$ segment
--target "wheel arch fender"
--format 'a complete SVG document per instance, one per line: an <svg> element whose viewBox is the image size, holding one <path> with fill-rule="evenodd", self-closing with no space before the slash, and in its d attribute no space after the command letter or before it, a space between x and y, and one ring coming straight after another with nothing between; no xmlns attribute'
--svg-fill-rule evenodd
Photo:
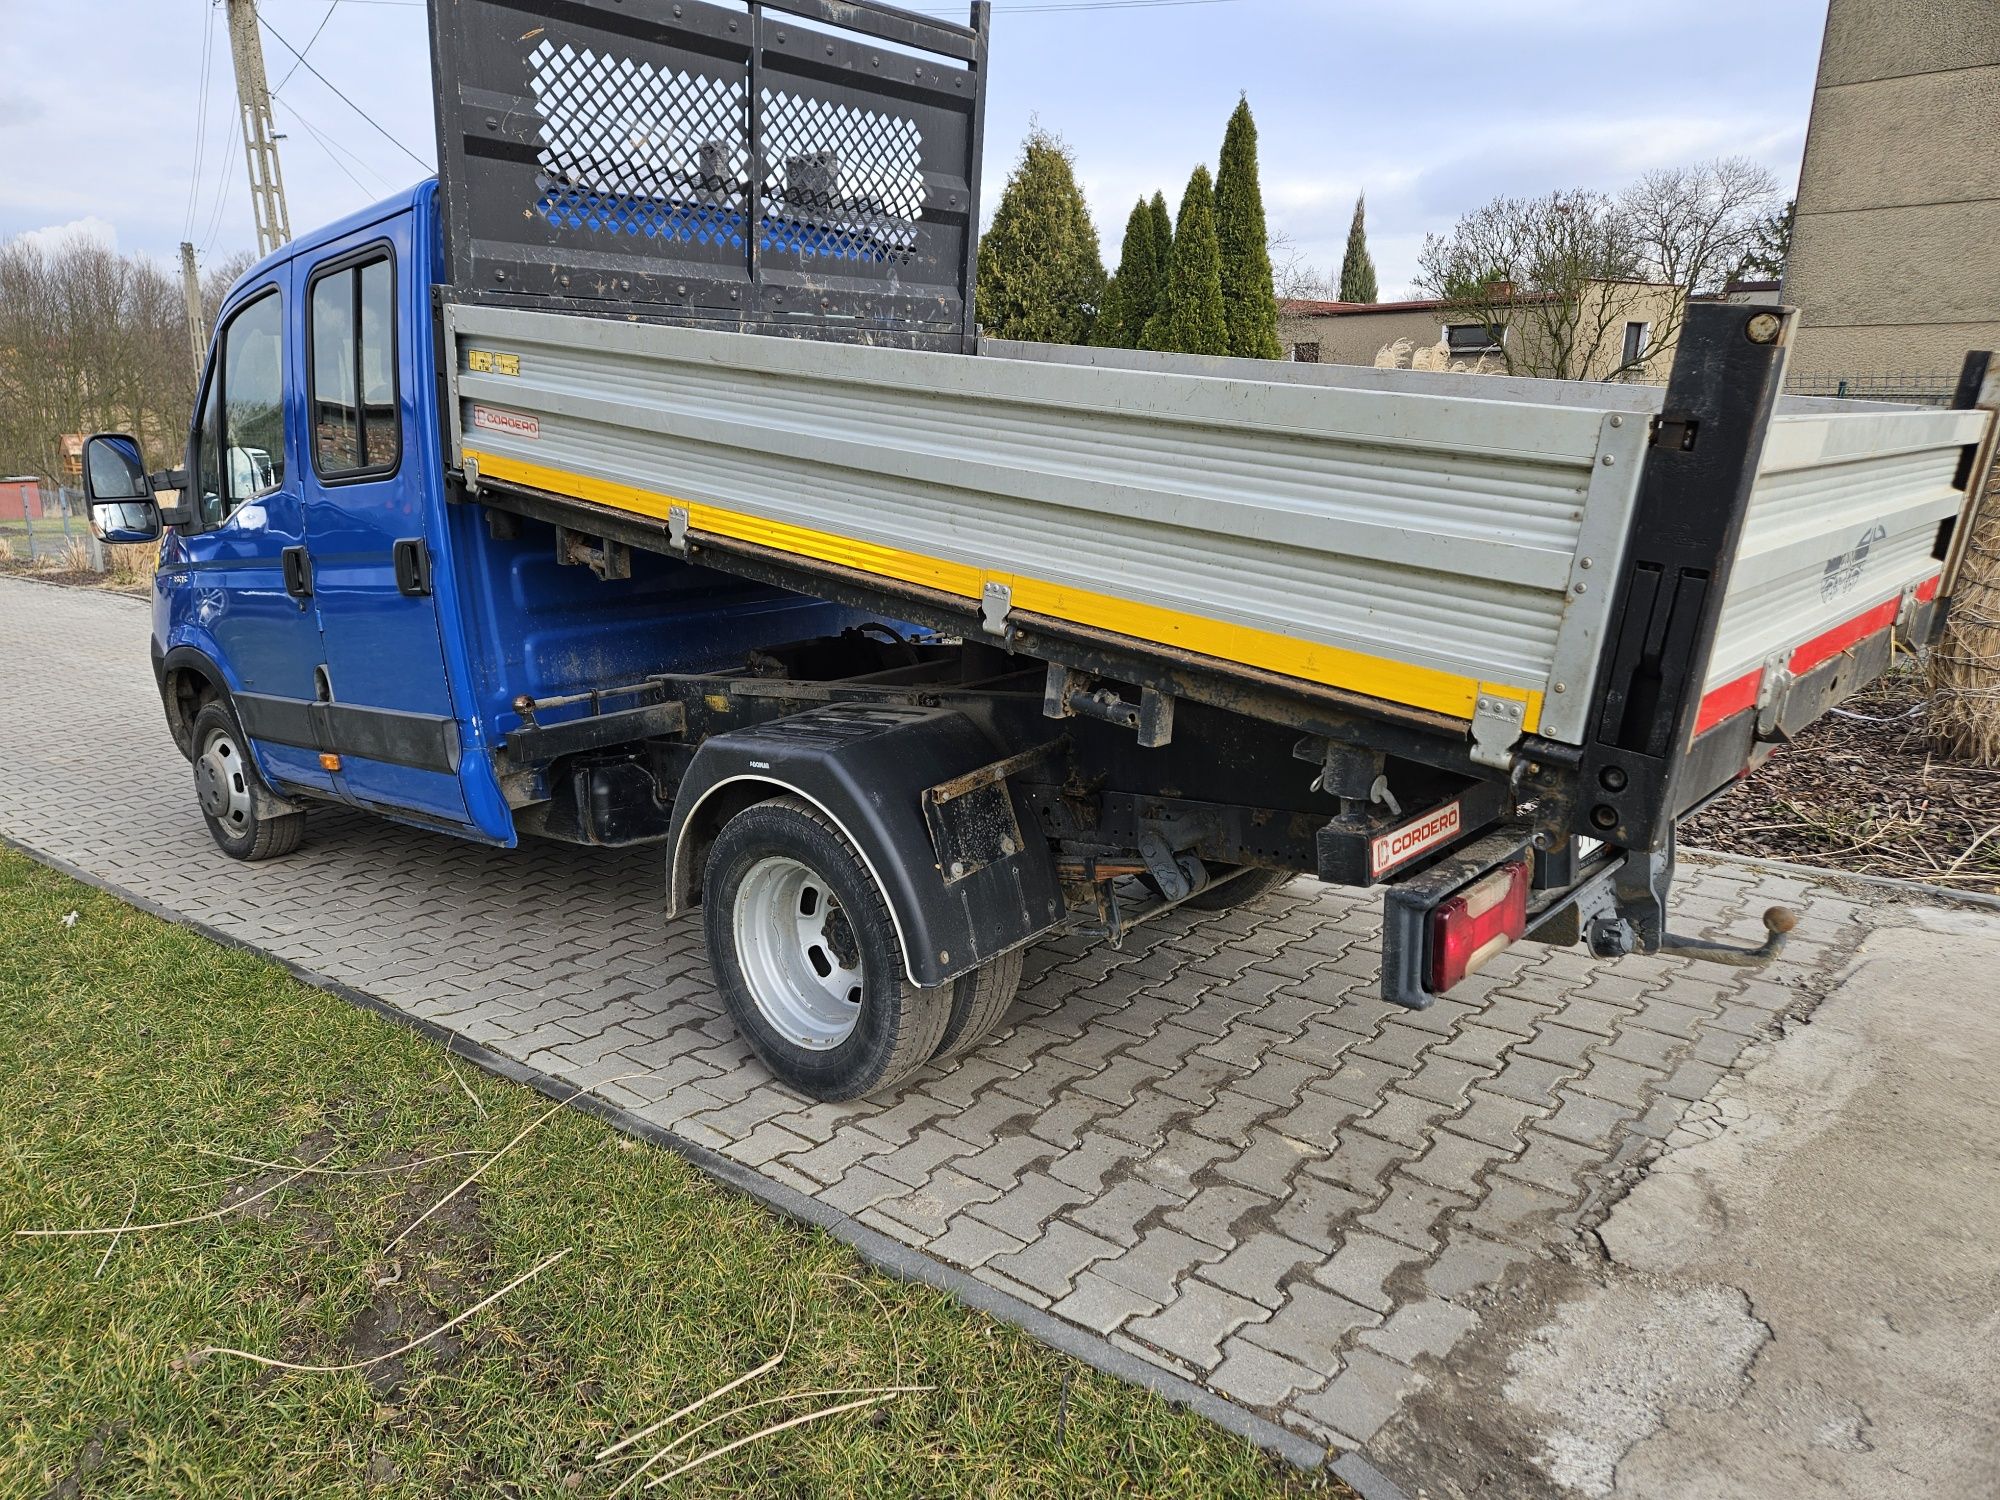
<svg viewBox="0 0 2000 1500"><path fill-rule="evenodd" d="M232 694L232 684L215 658L197 646L182 642L154 660L155 673L170 734L183 756L192 760L194 752L192 728L194 718L205 698L212 695L227 698Z"/></svg>
<svg viewBox="0 0 2000 1500"><path fill-rule="evenodd" d="M728 820L749 806L780 796L797 796L825 816L856 851L888 906L909 981L925 989L942 984L1059 925L1066 912L1048 843L1037 834L1022 835L1019 809L1007 803L1014 820L1005 851L955 876L948 874L926 817L925 791L995 761L993 745L964 715L951 711L865 705L835 705L706 740L697 751L679 788L667 843L666 911L670 918L700 903L709 847Z"/></svg>

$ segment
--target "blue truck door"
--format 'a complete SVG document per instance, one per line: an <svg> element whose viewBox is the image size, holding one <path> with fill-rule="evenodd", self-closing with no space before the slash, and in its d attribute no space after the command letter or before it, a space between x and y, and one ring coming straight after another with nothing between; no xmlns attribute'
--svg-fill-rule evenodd
<svg viewBox="0 0 2000 1500"><path fill-rule="evenodd" d="M303 454L289 436L285 414L297 392L288 338L291 267L286 262L236 301L215 338L188 456L196 518L178 537L176 566L187 569L187 587L177 591L175 632L209 649L231 678L232 702L266 777L277 785L332 791L332 778L320 763L312 714L322 653L320 624L312 595L301 478Z"/></svg>
<svg viewBox="0 0 2000 1500"><path fill-rule="evenodd" d="M406 274L410 220L404 215L330 247L300 273L305 304L305 507L330 694L325 710L327 736L342 758L337 780L342 796L365 807L458 825L471 821L459 777L461 743L446 671L430 565L437 543L426 475L411 426L424 393L404 374L419 364L409 358L418 299L427 291Z"/></svg>

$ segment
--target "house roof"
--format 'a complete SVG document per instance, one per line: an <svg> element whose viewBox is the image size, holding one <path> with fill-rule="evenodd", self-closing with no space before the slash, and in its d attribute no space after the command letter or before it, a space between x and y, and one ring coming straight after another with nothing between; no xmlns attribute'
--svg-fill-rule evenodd
<svg viewBox="0 0 2000 1500"><path fill-rule="evenodd" d="M1303 299L1283 299L1278 304L1281 315L1308 318L1442 311L1455 305L1448 299L1431 298L1387 302L1365 303ZM1514 294L1505 300L1516 303L1535 303L1555 300L1557 293L1540 293ZM1606 283L1614 280L1621 284L1659 286L1666 290L1666 284L1647 282L1639 278L1605 278Z"/></svg>
<svg viewBox="0 0 2000 1500"><path fill-rule="evenodd" d="M1287 299L1278 303L1281 315L1300 317L1324 317L1396 312L1414 312L1440 309L1446 305L1442 299L1422 299L1382 303L1370 303L1300 299Z"/></svg>

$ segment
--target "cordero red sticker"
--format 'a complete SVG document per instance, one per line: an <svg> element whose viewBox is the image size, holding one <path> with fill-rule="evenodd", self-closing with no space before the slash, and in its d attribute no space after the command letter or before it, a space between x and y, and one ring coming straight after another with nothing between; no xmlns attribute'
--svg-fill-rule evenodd
<svg viewBox="0 0 2000 1500"><path fill-rule="evenodd" d="M473 423L476 427L534 441L539 439L539 422L537 418L474 404L472 411Z"/></svg>
<svg viewBox="0 0 2000 1500"><path fill-rule="evenodd" d="M1370 876L1376 878L1449 842L1458 835L1462 826L1461 803L1454 801L1373 838L1370 844Z"/></svg>

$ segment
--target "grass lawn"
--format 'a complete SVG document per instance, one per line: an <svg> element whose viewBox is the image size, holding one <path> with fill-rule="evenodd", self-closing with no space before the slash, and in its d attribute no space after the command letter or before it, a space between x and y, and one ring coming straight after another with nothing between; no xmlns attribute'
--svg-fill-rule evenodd
<svg viewBox="0 0 2000 1500"><path fill-rule="evenodd" d="M510 1140L549 1106L529 1090L449 1065L440 1047L292 979L269 961L219 947L0 849L0 1496L610 1495L664 1441L741 1402L816 1390L934 1386L759 1441L647 1494L804 1496L1233 1495L1343 1493L1332 1480L1307 1480L1201 1420L1066 1358L934 1291L868 1273L846 1247L712 1183L671 1153L640 1145L572 1111L559 1111L391 1251L389 1241L481 1164ZM226 1217L117 1238L18 1238L22 1228L142 1224L211 1213L283 1182L288 1173L235 1164L205 1152L374 1173L302 1176ZM345 1373L290 1373L199 1350L222 1345L307 1365L344 1365L401 1349L561 1251L564 1258L416 1351ZM614 1460L595 1464L593 1453L771 1359L796 1325L782 1364ZM742 1411L691 1439L675 1463L770 1423L858 1397L824 1397Z"/></svg>

